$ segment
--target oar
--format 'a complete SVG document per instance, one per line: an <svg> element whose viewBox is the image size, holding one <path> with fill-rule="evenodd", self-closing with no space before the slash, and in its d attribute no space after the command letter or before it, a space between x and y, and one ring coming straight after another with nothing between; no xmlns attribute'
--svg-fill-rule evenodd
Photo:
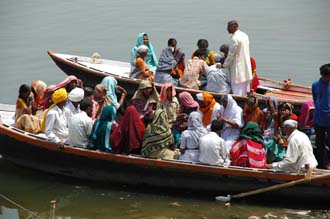
<svg viewBox="0 0 330 219"><path fill-rule="evenodd" d="M215 199L218 201L226 202L230 202L232 198L233 199L237 199L249 196L276 190L290 187L296 185L300 184L309 183L312 181L320 179L322 179L330 177L330 173L328 173L323 175L312 177L308 177L301 179L284 183L277 185L270 186L265 188L262 188L247 192L245 192L233 195L221 196L217 196Z"/></svg>

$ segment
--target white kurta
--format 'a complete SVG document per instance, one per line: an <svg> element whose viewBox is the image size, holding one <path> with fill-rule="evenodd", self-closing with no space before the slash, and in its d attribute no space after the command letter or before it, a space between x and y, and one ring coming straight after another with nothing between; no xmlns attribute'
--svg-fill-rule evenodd
<svg viewBox="0 0 330 219"><path fill-rule="evenodd" d="M296 172L300 171L301 169L305 167L305 164L309 164L310 168L314 168L318 165L317 161L313 153L313 149L310 141L307 135L302 132L298 130L294 130L288 138L288 146L287 151L285 157L282 161L278 162L275 162L272 164L274 169Z"/></svg>
<svg viewBox="0 0 330 219"><path fill-rule="evenodd" d="M62 111L57 105L50 109L46 117L45 132L46 135L50 141L57 143L61 141L64 142L67 140L68 136L67 119L65 114L65 110Z"/></svg>
<svg viewBox="0 0 330 219"><path fill-rule="evenodd" d="M212 165L230 165L230 159L225 146L225 141L221 138L220 138L218 134L214 132L209 132L209 133L201 137L199 143L200 151L199 160L200 162Z"/></svg>
<svg viewBox="0 0 330 219"><path fill-rule="evenodd" d="M86 147L88 143L88 138L91 133L93 125L93 123L92 118L87 115L85 111L81 111L81 112L74 115L70 118L68 120L68 126L69 136L67 142L68 144L79 147L86 148Z"/></svg>
<svg viewBox="0 0 330 219"><path fill-rule="evenodd" d="M248 35L243 32L239 30L238 30L232 35L231 40L229 46L229 52L224 64L223 65L224 68L229 68L230 70L231 78L231 82L236 84L240 84L244 82L252 80L252 71L250 58L249 43L249 39Z"/></svg>
<svg viewBox="0 0 330 219"><path fill-rule="evenodd" d="M65 112L67 119L68 119L74 115L81 112L80 107L79 109L79 105L76 109L75 107L72 103L71 101L68 101L65 107Z"/></svg>

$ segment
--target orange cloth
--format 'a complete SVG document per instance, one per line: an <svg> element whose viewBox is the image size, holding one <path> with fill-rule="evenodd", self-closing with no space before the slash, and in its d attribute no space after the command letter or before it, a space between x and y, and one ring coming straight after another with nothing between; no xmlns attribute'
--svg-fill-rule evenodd
<svg viewBox="0 0 330 219"><path fill-rule="evenodd" d="M213 111L214 105L215 107L216 102L212 94L209 93L204 91L202 94L203 94L203 98L205 106L206 107L200 107L200 109L199 109L203 114L203 122L204 126L206 126L211 123L211 119Z"/></svg>
<svg viewBox="0 0 330 219"><path fill-rule="evenodd" d="M139 57L137 57L134 62L136 68L137 68L146 75L143 75L138 79L145 80L154 81L154 73L150 70L148 69L146 64L143 58ZM148 77L144 76L147 75L150 77Z"/></svg>

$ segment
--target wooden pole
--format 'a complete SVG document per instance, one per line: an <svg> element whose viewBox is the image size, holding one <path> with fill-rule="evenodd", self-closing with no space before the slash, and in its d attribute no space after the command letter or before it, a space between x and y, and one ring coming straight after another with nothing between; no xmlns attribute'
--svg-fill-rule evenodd
<svg viewBox="0 0 330 219"><path fill-rule="evenodd" d="M216 200L225 202L229 202L232 198L236 199L245 197L258 194L276 190L290 187L296 185L300 184L309 183L312 181L313 181L330 177L330 173L329 173L318 176L312 177L308 177L301 179L284 183L267 187L266 188L262 188L247 192L245 192L233 195L222 196L218 196L217 195Z"/></svg>

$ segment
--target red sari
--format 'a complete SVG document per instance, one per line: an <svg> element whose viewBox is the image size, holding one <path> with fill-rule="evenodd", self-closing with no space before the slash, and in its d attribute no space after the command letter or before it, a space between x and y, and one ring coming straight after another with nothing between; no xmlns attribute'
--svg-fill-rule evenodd
<svg viewBox="0 0 330 219"><path fill-rule="evenodd" d="M142 143L143 138L145 131L145 126L141 119L139 114L136 109L134 105L130 105L126 110L118 127L114 129L110 137L110 142L114 153L124 153L128 154L133 153L140 154Z"/></svg>

